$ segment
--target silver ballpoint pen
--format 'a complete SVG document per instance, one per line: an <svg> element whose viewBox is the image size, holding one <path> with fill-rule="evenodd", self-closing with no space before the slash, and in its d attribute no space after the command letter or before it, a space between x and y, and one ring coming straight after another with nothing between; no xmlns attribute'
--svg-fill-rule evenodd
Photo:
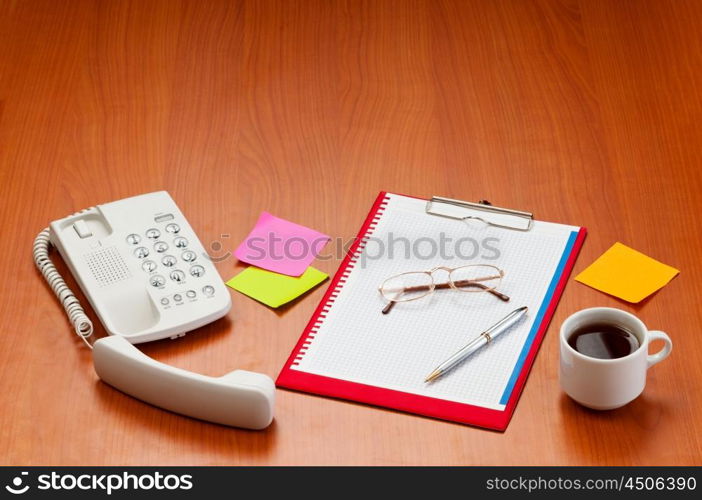
<svg viewBox="0 0 702 500"><path fill-rule="evenodd" d="M455 367L476 351L493 340L498 336L516 324L526 313L528 308L524 306L513 311L504 318L481 334L437 367L425 380L425 382L431 382L449 371Z"/></svg>

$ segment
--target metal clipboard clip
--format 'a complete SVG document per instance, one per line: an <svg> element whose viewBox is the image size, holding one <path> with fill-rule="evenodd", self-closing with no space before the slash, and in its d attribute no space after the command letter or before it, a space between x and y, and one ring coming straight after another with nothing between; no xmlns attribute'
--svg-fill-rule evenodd
<svg viewBox="0 0 702 500"><path fill-rule="evenodd" d="M458 220L478 220L488 225L503 228L522 231L527 231L531 229L533 222L533 213L492 206L486 199L476 203L435 196L427 202L426 213Z"/></svg>

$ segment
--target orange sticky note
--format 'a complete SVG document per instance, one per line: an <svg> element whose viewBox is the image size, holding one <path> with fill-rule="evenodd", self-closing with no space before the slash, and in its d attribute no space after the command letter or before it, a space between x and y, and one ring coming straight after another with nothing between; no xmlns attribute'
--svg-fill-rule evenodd
<svg viewBox="0 0 702 500"><path fill-rule="evenodd" d="M619 298L631 303L638 303L670 282L680 271L643 254L621 243L617 242L594 262L577 276L575 280L603 292Z"/></svg>

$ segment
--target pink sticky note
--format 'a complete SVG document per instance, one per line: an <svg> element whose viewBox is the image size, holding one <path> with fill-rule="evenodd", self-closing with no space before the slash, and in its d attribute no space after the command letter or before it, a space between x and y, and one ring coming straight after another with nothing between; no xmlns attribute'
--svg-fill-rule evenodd
<svg viewBox="0 0 702 500"><path fill-rule="evenodd" d="M255 226L244 241L239 246L234 253L239 260L267 270L291 276L301 276L329 240L329 236L305 227L274 216L267 212L262 212Z"/></svg>

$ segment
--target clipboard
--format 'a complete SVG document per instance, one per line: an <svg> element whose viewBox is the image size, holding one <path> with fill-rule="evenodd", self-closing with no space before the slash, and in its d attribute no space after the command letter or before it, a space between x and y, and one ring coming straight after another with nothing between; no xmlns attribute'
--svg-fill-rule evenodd
<svg viewBox="0 0 702 500"><path fill-rule="evenodd" d="M353 244L275 382L278 387L348 400L501 431L505 430L514 411L529 372L586 235L586 228L536 221L530 213L449 199L436 197L424 200L381 191L375 201ZM507 286L511 288L512 302L499 307L513 308L530 303L531 319L513 333L503 335L489 348L484 348L435 385L425 386L417 379L427 374L455 348L505 314L493 303L483 301L465 304L456 296L414 301L418 305L405 307L381 320L377 287L383 275L392 275L398 270L419 271L433 267L429 261L417 268L418 262L384 258L371 260L373 245L394 230L419 235L449 231L454 238L501 236ZM460 221L480 218L469 227ZM511 223L518 224L519 228L504 228Z"/></svg>

